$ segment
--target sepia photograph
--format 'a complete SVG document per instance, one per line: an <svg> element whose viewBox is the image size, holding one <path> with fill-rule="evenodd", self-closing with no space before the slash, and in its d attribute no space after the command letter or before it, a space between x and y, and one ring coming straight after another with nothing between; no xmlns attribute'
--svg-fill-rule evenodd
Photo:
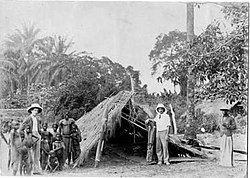
<svg viewBox="0 0 250 178"><path fill-rule="evenodd" d="M0 134L0 176L85 177L174 177L225 178L229 177L248 178L248 130L249 26L249 1L230 2L216 1L212 2L200 1L105 1L23 0L0 0Z"/></svg>

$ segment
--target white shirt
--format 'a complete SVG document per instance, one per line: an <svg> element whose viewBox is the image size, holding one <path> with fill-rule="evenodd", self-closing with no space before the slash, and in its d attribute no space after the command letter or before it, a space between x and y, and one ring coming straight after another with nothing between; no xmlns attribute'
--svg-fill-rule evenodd
<svg viewBox="0 0 250 178"><path fill-rule="evenodd" d="M168 126L171 126L170 119L169 115L165 113L161 114L158 113L154 120L156 123L156 125L157 131L161 131L166 130Z"/></svg>
<svg viewBox="0 0 250 178"><path fill-rule="evenodd" d="M34 117L34 116L30 116L32 117L33 125L33 131L38 132L38 125L37 118Z"/></svg>

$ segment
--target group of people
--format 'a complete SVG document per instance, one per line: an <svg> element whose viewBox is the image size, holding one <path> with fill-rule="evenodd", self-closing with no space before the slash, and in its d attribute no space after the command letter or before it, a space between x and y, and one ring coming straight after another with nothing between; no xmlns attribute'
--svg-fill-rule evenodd
<svg viewBox="0 0 250 178"><path fill-rule="evenodd" d="M64 119L60 120L59 123L54 123L52 126L52 132L48 131L48 123L43 122L41 118L37 115L42 112L42 108L39 104L35 103L30 106L27 110L30 115L26 118L20 123L14 120L11 124L10 138L7 142L10 148L8 166L9 170L11 167L13 175L17 174L18 170L20 171L20 175L26 175L41 174L43 170L55 171L56 170L62 170L64 166L69 165L77 159L81 152L80 143L82 140L80 131L74 120L67 115ZM1 134L2 138L3 136L2 132Z"/></svg>
<svg viewBox="0 0 250 178"><path fill-rule="evenodd" d="M156 153L158 162L158 166L163 164L168 165L170 164L169 159L169 153L168 146L169 136L171 128L176 127L174 123L175 121L173 117L173 110L171 104L169 106L170 108L169 113L166 107L162 104L158 104L156 108L156 115L154 119L147 119L145 122L148 132L148 138L147 155L146 159L148 164L155 164L155 161L153 159L154 145L156 148ZM234 119L230 114L230 109L226 108L219 109L223 112L223 115L219 121L220 127L221 144L220 149L221 154L220 155L220 160L219 164L224 167L234 167L233 154L233 136L232 138L233 133L236 129L236 123ZM177 128L174 128L175 131L172 131L172 133L176 133Z"/></svg>
<svg viewBox="0 0 250 178"><path fill-rule="evenodd" d="M77 159L81 152L80 143L82 140L80 131L74 120L67 115L65 118L52 125L52 132L48 131L48 124L42 122L41 118L36 115L42 112L42 107L38 104L33 104L26 110L31 114L20 123L16 121L12 121L9 141L6 141L1 131L1 135L10 146L10 150L9 154L11 159L8 162L8 168L11 166L14 175L16 175L19 168L21 174L31 175L34 174L41 174L42 170L48 170L53 171L58 170L62 170L64 166L69 165ZM154 119L147 119L145 122L148 129L148 135L147 160L148 163L153 163L153 157L154 141L156 141L155 145L158 164L160 165L164 164L169 166L169 154L168 145L169 135L173 127L172 133L176 133L177 130L175 120L173 117L174 112L172 107L170 104L170 113L163 104L159 104L156 108L156 115ZM229 109L221 109L223 112L223 116L220 121L220 128L222 140L221 145L221 154L220 165L233 167L233 137L232 139L233 132L236 128L236 124L234 118L230 116Z"/></svg>

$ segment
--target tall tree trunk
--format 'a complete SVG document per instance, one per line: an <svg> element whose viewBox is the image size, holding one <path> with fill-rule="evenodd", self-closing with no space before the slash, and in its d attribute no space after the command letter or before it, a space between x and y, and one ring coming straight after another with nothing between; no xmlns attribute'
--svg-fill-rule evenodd
<svg viewBox="0 0 250 178"><path fill-rule="evenodd" d="M180 88L180 92L181 96L186 97L187 95L187 72L185 72L182 76L181 75L179 81L181 82L179 84Z"/></svg>
<svg viewBox="0 0 250 178"><path fill-rule="evenodd" d="M190 139L195 139L196 137L196 127L195 120L196 122L195 115L194 94L195 90L195 75L192 71L192 69L190 66L188 70L187 87L187 112L186 123L185 138ZM187 41L190 43L194 36L194 7L193 3L189 2L191 3L187 3Z"/></svg>
<svg viewBox="0 0 250 178"><path fill-rule="evenodd" d="M30 94L30 78L28 73L27 75L27 94L28 98Z"/></svg>

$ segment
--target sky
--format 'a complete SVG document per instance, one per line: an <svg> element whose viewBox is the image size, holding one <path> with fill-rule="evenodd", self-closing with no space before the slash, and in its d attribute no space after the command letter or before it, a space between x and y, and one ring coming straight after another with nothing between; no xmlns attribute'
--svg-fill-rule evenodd
<svg viewBox="0 0 250 178"><path fill-rule="evenodd" d="M159 2L149 1L141 2L121 1L113 2L109 1L107 2L99 1L95 2L85 1L86 2L78 1L35 1L8 1L0 0L0 43L4 40L7 34L12 34L16 28L20 29L23 24L34 24L41 29L40 36L57 35L62 35L74 41L74 45L72 49L78 51L86 51L92 53L94 57L108 56L112 61L120 63L125 67L131 65L136 70L140 70L140 78L143 84L147 84L149 93L164 91L163 88L173 91L174 87L171 83L167 81L162 84L157 83L156 79L158 75L151 77L151 63L148 56L154 45L159 34L168 32L177 29L181 31L186 31L186 2ZM222 15L220 11L220 6L210 3L200 5L200 8L195 8L195 34L198 35L215 19L221 19ZM178 86L175 91L179 91Z"/></svg>

